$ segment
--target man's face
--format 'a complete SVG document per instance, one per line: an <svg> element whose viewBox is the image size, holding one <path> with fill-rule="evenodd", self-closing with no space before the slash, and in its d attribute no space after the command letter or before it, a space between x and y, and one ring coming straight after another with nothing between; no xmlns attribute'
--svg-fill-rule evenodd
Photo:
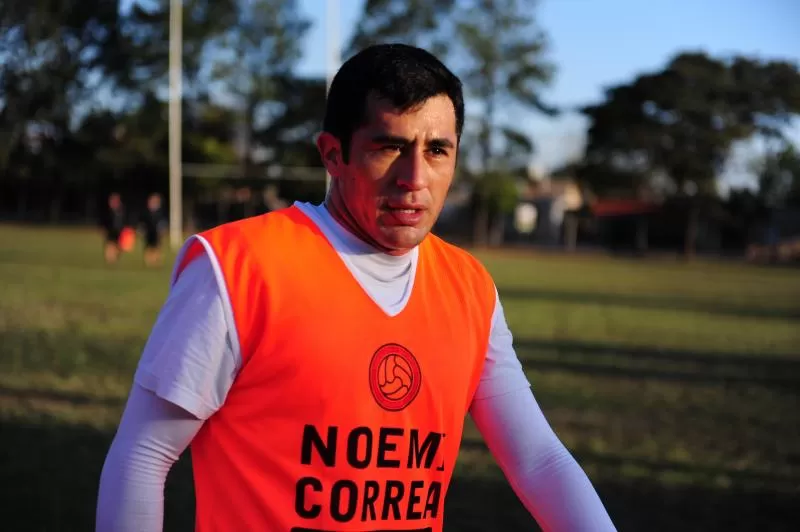
<svg viewBox="0 0 800 532"><path fill-rule="evenodd" d="M149 209L154 211L155 210L159 209L161 206L161 197L158 195L151 195L148 199L148 205Z"/></svg>
<svg viewBox="0 0 800 532"><path fill-rule="evenodd" d="M388 102L372 98L368 102L366 124L353 133L347 164L340 156L331 155L340 144L328 134L320 137L320 150L334 182L335 192L343 204L349 224L354 225L361 237L388 253L403 254L419 244L431 230L441 211L455 172L457 156L457 140L455 108L446 94L430 98L417 107L404 112L397 111Z"/></svg>

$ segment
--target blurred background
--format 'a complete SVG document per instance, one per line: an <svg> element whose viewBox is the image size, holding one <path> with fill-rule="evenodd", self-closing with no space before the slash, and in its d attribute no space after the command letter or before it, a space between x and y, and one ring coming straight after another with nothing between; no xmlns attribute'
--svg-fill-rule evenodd
<svg viewBox="0 0 800 532"><path fill-rule="evenodd" d="M535 394L558 434L587 471L620 530L797 530L800 526L800 34L800 4L791 0L603 1L575 0L1 0L0 15L0 508L5 530L91 530L100 469L121 413L142 347L164 299L175 250L191 232L302 201L322 201L327 183L314 144L323 116L327 85L341 62L369 43L397 41L423 46L439 55L465 82L467 114L458 174L435 232L477 254L494 276ZM448 531L536 529L469 423L453 487L447 498ZM168 479L166 530L192 530L194 505L188 452Z"/></svg>

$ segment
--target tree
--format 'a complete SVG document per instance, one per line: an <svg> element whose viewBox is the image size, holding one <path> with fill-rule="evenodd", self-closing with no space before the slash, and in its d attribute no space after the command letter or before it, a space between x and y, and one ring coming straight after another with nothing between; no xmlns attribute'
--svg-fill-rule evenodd
<svg viewBox="0 0 800 532"><path fill-rule="evenodd" d="M44 207L47 200L54 221L61 205L101 188L120 187L132 193L166 184L168 124L165 114L168 83L170 0L136 0L120 4L119 0L5 1L0 8L0 177L9 181L3 188L18 198L18 215L25 217L30 206ZM250 164L252 153L266 154L289 165L310 164L314 137L324 101L325 80L298 80L293 72L301 53L301 40L309 26L294 0L183 0L183 159L190 163ZM260 143L261 153L251 147Z"/></svg>
<svg viewBox="0 0 800 532"><path fill-rule="evenodd" d="M130 64L127 88L131 90L130 96L143 96L145 92L158 92L168 88L171 0L155 0L148 3L134 2L125 15L121 32L125 35L128 46L125 51L116 53L126 62ZM199 98L208 93L208 84L203 75L210 50L218 38L236 26L238 19L238 0L183 0L182 48L183 98L188 99Z"/></svg>
<svg viewBox="0 0 800 532"><path fill-rule="evenodd" d="M445 56L449 49L447 37L448 22L456 5L456 0L365 0L363 10L352 37L344 52L345 58L368 46L375 44L401 41L405 43L422 47L441 57Z"/></svg>
<svg viewBox="0 0 800 532"><path fill-rule="evenodd" d="M23 211L27 192L35 183L50 199L51 219L57 218L65 187L85 190L103 176L118 175L128 160L140 165L166 158L166 146L155 142L166 129L159 102L151 99L166 88L169 46L169 4L167 0L128 3L122 9L118 0L77 0L34 2L8 0L0 10L0 130L0 172L10 177L24 177L29 184L17 186ZM185 100L189 101L200 70L205 42L231 22L231 0L185 0L184 43ZM135 115L156 117L141 125L150 130L133 135L130 120ZM128 127L125 142L115 141L116 133Z"/></svg>
<svg viewBox="0 0 800 532"><path fill-rule="evenodd" d="M301 40L310 27L310 22L300 13L296 0L239 0L238 21L212 47L216 50L212 68L212 80L227 95L234 98L241 117L241 161L244 175L248 175L253 155L253 136L258 129L264 129L285 107L281 100L283 83L292 78L294 68L302 53Z"/></svg>
<svg viewBox="0 0 800 532"><path fill-rule="evenodd" d="M285 166L320 166L319 156L315 143L315 136L322 126L326 95L326 79L308 79L289 77L278 79L277 94L282 106L268 125L257 132L256 139L261 145L268 146L275 152L272 159Z"/></svg>
<svg viewBox="0 0 800 532"><path fill-rule="evenodd" d="M533 149L533 143L511 123L498 121L498 109L520 106L551 114L555 111L541 101L540 92L552 78L554 67L545 61L546 37L536 25L534 15L537 0L519 0L483 1L477 0L460 10L457 17L456 30L461 49L454 57L456 63L463 66L459 70L468 94L481 104L482 109L477 117L477 131L480 160L478 164L485 171L504 166L508 156L521 153L528 157Z"/></svg>
<svg viewBox="0 0 800 532"><path fill-rule="evenodd" d="M668 180L677 194L690 198L716 195L716 179L726 162L733 142L757 135L781 138L783 129L800 109L800 76L795 65L780 61L763 62L747 58L715 59L703 53L687 53L675 56L663 70L638 76L633 81L610 88L601 103L584 107L581 111L591 120L584 164L579 176L599 193L625 189L632 194L658 180ZM693 199L688 214L685 248L686 255L693 254L699 206Z"/></svg>
<svg viewBox="0 0 800 532"><path fill-rule="evenodd" d="M474 131L477 160L470 161L481 169L478 179L498 179L498 174L525 167L534 150L533 142L511 121L499 121L498 110L502 107L509 109L522 107L553 115L554 110L541 100L540 91L552 78L554 67L545 61L546 37L536 24L534 14L537 0L509 0L495 1L475 0L458 13L455 33L463 49L454 58L463 60L465 65L461 72L467 94L481 104L480 114L476 117L477 127ZM477 243L485 243L490 233L502 234L501 229L489 229L493 225L503 223L502 211L497 211L493 224L489 213L493 203L503 203L503 199L490 196L481 197L474 221L474 238ZM498 192L508 190L507 186L488 187L482 189Z"/></svg>
<svg viewBox="0 0 800 532"><path fill-rule="evenodd" d="M513 172L493 170L482 174L480 178L476 180L473 198L473 207L478 213L482 211L486 213L487 218L495 222L491 224L489 233L486 237L488 244L497 246L502 244L506 226L506 217L513 213L517 205L519 196L517 186L517 179Z"/></svg>
<svg viewBox="0 0 800 532"><path fill-rule="evenodd" d="M772 208L779 208L789 206L800 206L800 154L795 146L787 143L779 150L768 154L754 164L754 169L759 181L758 194L759 200L766 206Z"/></svg>
<svg viewBox="0 0 800 532"><path fill-rule="evenodd" d="M125 45L119 31L118 4L113 0L67 0L60 2L33 3L20 0L10 0L4 3L0 12L0 73L0 163L0 173L46 182L51 199L48 209L51 219L58 219L61 207L61 191L65 181L82 178L77 166L63 164L75 156L71 131L86 112L88 102L96 91L114 82L117 69L108 51ZM23 196L19 199L23 205L26 200Z"/></svg>

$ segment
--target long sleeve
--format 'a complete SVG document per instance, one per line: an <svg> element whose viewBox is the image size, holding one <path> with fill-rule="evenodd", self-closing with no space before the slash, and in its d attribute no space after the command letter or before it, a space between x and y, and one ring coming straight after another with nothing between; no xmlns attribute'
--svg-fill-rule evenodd
<svg viewBox="0 0 800 532"><path fill-rule="evenodd" d="M560 532L602 532L616 530L603 504L585 473L555 434L545 418L530 389L520 389L510 393L475 401L472 406L471 414L490 450L517 495L545 531Z"/></svg>
<svg viewBox="0 0 800 532"><path fill-rule="evenodd" d="M163 528L164 484L169 471L204 423L223 403L238 371L238 358L231 344L225 306L209 259L204 254L189 265L172 288L155 324L141 356L127 404L116 435L107 455L100 481L96 517L96 532L160 532Z"/></svg>
<svg viewBox="0 0 800 532"><path fill-rule="evenodd" d="M470 411L471 415L494 457L519 498L545 531L560 532L602 532L616 530L598 495L584 472L553 431L536 401L525 373L513 347L513 337L504 317L503 308L498 297L483 373Z"/></svg>
<svg viewBox="0 0 800 532"><path fill-rule="evenodd" d="M190 443L204 422L188 412L138 385L134 385L132 389L116 435L107 455L101 475L96 512L96 532L161 532L163 527L164 507L164 485L170 469Z"/></svg>

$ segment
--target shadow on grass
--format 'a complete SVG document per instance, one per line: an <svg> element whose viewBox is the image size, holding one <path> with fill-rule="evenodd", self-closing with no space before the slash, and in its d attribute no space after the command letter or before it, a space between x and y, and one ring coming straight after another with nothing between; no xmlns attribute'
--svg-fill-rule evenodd
<svg viewBox="0 0 800 532"><path fill-rule="evenodd" d="M636 481L600 480L593 483L619 532L663 532L752 531L787 532L797 530L800 523L798 516L798 497L790 494L763 490L715 489L688 487L672 489L647 480ZM530 531L539 529L506 483L497 481L478 481L471 479L456 479L452 485L448 500L446 532Z"/></svg>
<svg viewBox="0 0 800 532"><path fill-rule="evenodd" d="M2 420L0 426L0 500L2 500L3 530L16 531L43 531L54 532L94 530L97 492L101 469L114 434L83 426L61 425L36 425ZM194 512L194 504L190 463L186 454L171 471L166 487L165 531L178 530L192 531Z"/></svg>
<svg viewBox="0 0 800 532"><path fill-rule="evenodd" d="M577 449L570 452L580 464L606 472L605 477L617 474L624 468L645 472L652 478L667 474L675 474L707 483L723 478L740 487L758 488L772 492L789 492L800 487L800 474L794 471L790 471L780 474L692 464L663 460L652 460L609 453L599 453L588 450ZM467 450L489 452L484 442L480 439L466 438L462 441L462 449Z"/></svg>
<svg viewBox="0 0 800 532"><path fill-rule="evenodd" d="M0 424L0 494L3 501L3 529L18 531L93 531L98 479L112 434L81 426L50 425L42 426L4 421ZM766 488L755 490L684 487L673 489L648 480L635 481L609 480L595 480L595 485L620 531L766 530L771 531L796 530L798 523L798 495ZM446 532L536 530L535 524L507 484L501 481L462 477L455 479L448 496L446 514ZM166 485L165 531L192 531L194 502L189 460L185 455L170 474ZM593 460L592 456L584 456L584 464Z"/></svg>
<svg viewBox="0 0 800 532"><path fill-rule="evenodd" d="M800 391L800 360L789 355L754 356L746 353L723 352L717 353L670 349L664 349L563 340L516 339L515 344L523 364L527 369L544 371L555 370L594 375L701 383L759 384L790 391Z"/></svg>
<svg viewBox="0 0 800 532"><path fill-rule="evenodd" d="M629 294L607 293L588 293L522 288L524 289L499 289L500 295L504 302L515 300L606 305L636 309L687 311L719 315L750 318L761 318L785 320L800 319L800 308L789 309L783 308L768 308L689 299L681 297L659 296L651 295L641 296Z"/></svg>

